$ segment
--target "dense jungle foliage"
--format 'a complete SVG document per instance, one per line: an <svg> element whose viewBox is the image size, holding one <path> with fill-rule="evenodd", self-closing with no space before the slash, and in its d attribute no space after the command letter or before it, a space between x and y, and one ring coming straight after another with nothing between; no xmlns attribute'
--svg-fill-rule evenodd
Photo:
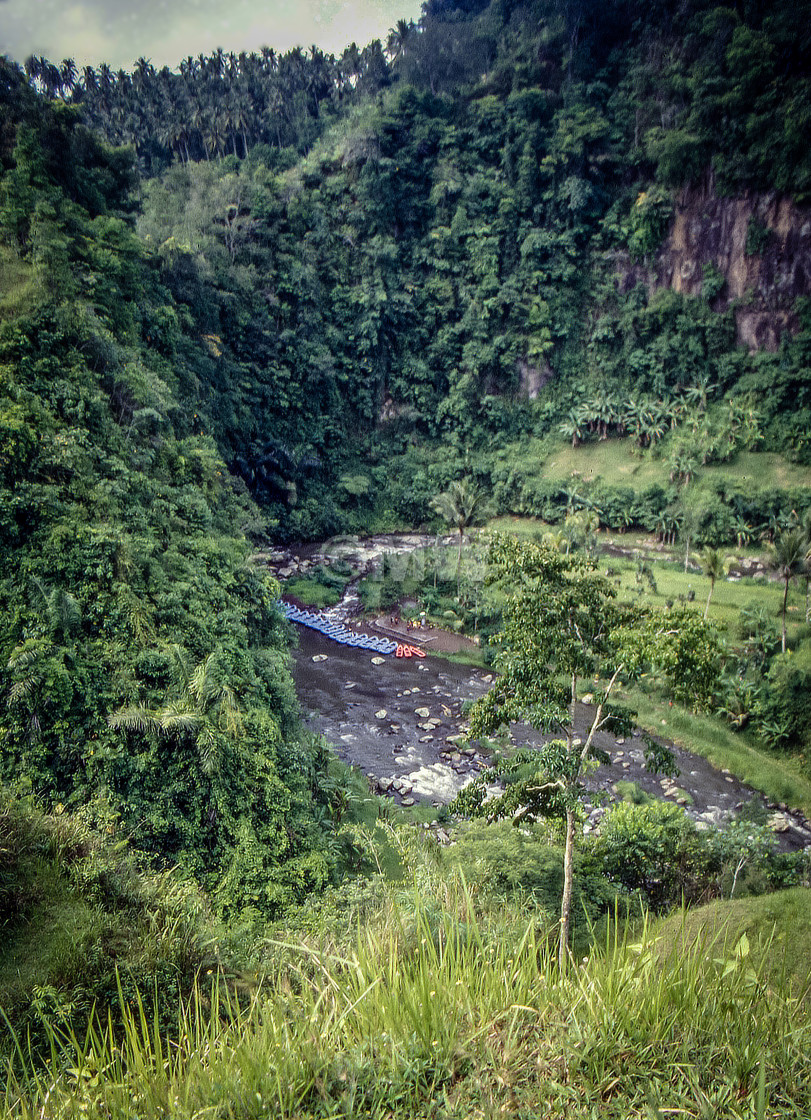
<svg viewBox="0 0 811 1120"><path fill-rule="evenodd" d="M252 563L246 531L262 531L263 520L239 481L230 476L212 438L201 433L186 388L193 374L171 353L179 312L133 228L134 170L130 153L108 148L79 125L73 108L43 103L5 67L4 102L17 112L13 162L3 175L0 213L3 304L0 313L1 536L2 778L21 794L33 793L48 806L82 807L103 828L120 817L131 837L162 864L179 861L212 891L222 911L253 906L268 913L329 880L332 868L319 818L325 760L320 749L302 739L287 661L285 627L274 609L277 585Z"/></svg>
<svg viewBox="0 0 811 1120"><path fill-rule="evenodd" d="M793 309L797 327L774 353L750 353L736 343L734 309L724 297L725 277L709 263L699 299L649 287L633 268L651 262L670 225L677 187L704 182L722 194L776 190L807 204L811 182L807 5L744 3L731 5L500 1L489 4L427 4L420 25L399 23L386 41L333 58L316 50L186 59L177 74L140 60L131 75L28 60L29 79L47 95L75 103L83 119L114 142L133 143L143 174L139 233L154 253L177 310L176 330L161 338L165 353L181 352L194 375L195 404L230 466L277 515L283 536L323 536L345 527L420 521L435 491L467 469L493 492L498 509L561 516L568 500L560 487L538 481L528 461L550 455L544 439L620 438L666 457L671 485L629 498L612 481L594 501L614 527L625 523L669 533L691 518L699 523L700 544L733 540L735 523L759 530L807 497L716 488L692 502L685 486L706 464L730 459L743 446L771 448L809 462L808 313L805 289ZM771 232L753 219L746 251L767 253Z"/></svg>
<svg viewBox="0 0 811 1120"><path fill-rule="evenodd" d="M589 510L614 529L638 527L699 546L776 536L811 507L809 487L755 486L709 470L751 450L775 451L803 466L811 462L811 310L806 283L776 352L742 349L722 273L708 264L700 297L655 288L643 275L669 231L679 188L697 183L718 194L778 191L803 208L811 201L810 6L799 4L550 0L428 1L419 24L398 23L387 40L331 58L318 50L187 58L175 73L139 59L132 74L29 59L24 68L0 59L0 683L1 780L54 811L77 810L101 829L122 827L159 868L176 862L196 877L225 917L274 914L339 876L326 752L300 732L275 584L251 558L258 544L430 520L433 500L466 475L489 497L491 513L529 513L554 521ZM644 486L551 477L545 466L558 449L608 442L662 466L662 479ZM753 223L746 252L767 255L771 231ZM779 662L786 693L804 692L793 666Z"/></svg>

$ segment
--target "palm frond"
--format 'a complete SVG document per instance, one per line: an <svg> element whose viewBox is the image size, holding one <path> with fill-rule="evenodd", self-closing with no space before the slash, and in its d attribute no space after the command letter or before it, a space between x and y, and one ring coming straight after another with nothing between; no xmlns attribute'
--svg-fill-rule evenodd
<svg viewBox="0 0 811 1120"><path fill-rule="evenodd" d="M41 679L39 676L29 676L29 677L16 681L9 690L7 701L8 706L18 703L30 697L35 690Z"/></svg>
<svg viewBox="0 0 811 1120"><path fill-rule="evenodd" d="M240 709L235 695L230 686L226 685L221 688L220 699L220 726L231 738L235 739L242 735L244 728Z"/></svg>
<svg viewBox="0 0 811 1120"><path fill-rule="evenodd" d="M172 643L169 647L169 652L172 659L172 674L177 684L184 688L188 688L191 672L189 666L187 652L182 646L176 643Z"/></svg>
<svg viewBox="0 0 811 1120"><path fill-rule="evenodd" d="M65 636L77 628L81 620L81 611L78 601L71 593L60 588L54 590L48 598L48 610L49 622L53 631L60 632Z"/></svg>
<svg viewBox="0 0 811 1120"><path fill-rule="evenodd" d="M217 739L213 729L209 724L203 730L197 738L197 747L202 770L208 777L216 770L218 762Z"/></svg>
<svg viewBox="0 0 811 1120"><path fill-rule="evenodd" d="M142 734L158 730L160 726L158 714L144 706L136 705L121 708L107 716L107 723L112 729L130 731Z"/></svg>
<svg viewBox="0 0 811 1120"><path fill-rule="evenodd" d="M212 652L206 659L198 664L192 673L188 682L188 690L190 694L201 708L205 708L216 698L219 691L214 673L216 660L216 652Z"/></svg>
<svg viewBox="0 0 811 1120"><path fill-rule="evenodd" d="M158 714L158 728L162 734L169 736L177 736L185 734L196 735L203 721L202 715L182 706L168 705Z"/></svg>

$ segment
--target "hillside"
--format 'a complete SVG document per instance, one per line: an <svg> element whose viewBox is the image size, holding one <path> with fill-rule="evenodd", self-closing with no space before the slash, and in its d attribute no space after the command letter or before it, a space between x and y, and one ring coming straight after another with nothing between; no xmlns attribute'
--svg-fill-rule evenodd
<svg viewBox="0 0 811 1120"><path fill-rule="evenodd" d="M140 59L131 73L38 58L0 61L0 1004L10 1026L3 1118L49 1115L408 1116L636 1116L792 1117L808 1113L808 852L780 849L774 818L807 805L811 664L811 3L607 0L427 0L419 24L397 22L384 45L186 57L173 71ZM486 814L484 779L451 807L423 802L405 819L304 727L273 564L303 602L331 603L350 586L363 606L403 629L420 617L459 635L487 693L477 709L460 696L450 758L504 777L504 825L461 818ZM620 778L587 805L581 780L593 762L573 729L578 701L618 747L635 733L643 766L668 772L667 735L734 768L769 798L735 802L719 827L636 785ZM330 563L324 539L420 527L400 564ZM525 718L565 737L514 761L502 724ZM375 695L369 732L391 768L406 736ZM415 664L407 714L436 753L427 676ZM323 654L301 651L333 674L339 714L359 682ZM483 522L510 531L485 549L464 533ZM493 709L475 750L459 740L487 704ZM556 914L573 883L575 936ZM771 931L796 951L776 970ZM645 915L696 904L651 928Z"/></svg>
<svg viewBox="0 0 811 1120"><path fill-rule="evenodd" d="M323 536L343 528L420 521L429 497L455 475L472 470L488 489L499 489L488 449L514 447L520 484L521 435L568 431L570 439L623 436L644 451L675 428L666 445L679 459L684 441L702 446L693 468L753 445L809 462L808 344L809 246L807 68L792 9L751 4L738 11L693 2L672 18L657 7L614 3L600 20L589 4L496 4L453 15L435 4L386 65L372 97L340 84L341 66L324 88L317 133L274 143L261 130L241 144L223 145L220 159L184 158L144 183L139 232L160 257L162 278L180 307L183 336L198 388L197 403L228 462L279 520L282 536ZM259 60L234 59L197 76L181 75L190 97L238 97L244 88L270 90L288 80L281 61L258 82ZM414 443L437 448L426 492L397 485L412 463L388 467L391 457ZM152 104L170 77L141 75L138 104ZM142 149L158 135L145 117L132 136ZM677 514L678 488L659 498L658 515ZM97 114L99 94L78 91L78 104ZM517 510L514 496L499 495L499 513Z"/></svg>
<svg viewBox="0 0 811 1120"><path fill-rule="evenodd" d="M192 373L175 354L178 312L132 227L134 169L128 152L109 149L82 128L70 107L40 103L13 74L5 106L17 102L18 132L13 167L2 176L0 227L8 244L0 249L0 370L0 557L0 689L3 697L0 778L21 796L32 794L48 807L85 807L93 820L118 819L159 867L179 863L212 891L222 912L254 907L268 914L330 878L333 864L324 853L324 827L317 822L325 760L320 748L302 739L287 662L285 625L273 607L278 585L252 563L246 531L263 534L263 517L225 466L211 437L202 433L186 391Z"/></svg>

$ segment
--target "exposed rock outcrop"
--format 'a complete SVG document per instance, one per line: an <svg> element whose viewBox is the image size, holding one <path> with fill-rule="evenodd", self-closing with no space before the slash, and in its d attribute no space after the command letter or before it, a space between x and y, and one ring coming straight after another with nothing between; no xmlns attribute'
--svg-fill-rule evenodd
<svg viewBox="0 0 811 1120"><path fill-rule="evenodd" d="M794 332L799 328L794 304L799 296L811 296L811 207L800 206L784 195L748 193L737 197L718 197L711 181L701 187L685 187L676 199L674 216L667 237L653 260L641 266L619 261L620 287L627 291L641 280L653 290L665 288L694 297L702 293L705 266L711 265L726 281L711 303L718 312L733 306L739 342L753 350L776 350L785 331Z"/></svg>

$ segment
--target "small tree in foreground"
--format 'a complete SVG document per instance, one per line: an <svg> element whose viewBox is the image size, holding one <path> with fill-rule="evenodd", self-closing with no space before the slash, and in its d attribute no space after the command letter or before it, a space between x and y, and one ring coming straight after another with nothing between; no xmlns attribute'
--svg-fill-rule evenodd
<svg viewBox="0 0 811 1120"><path fill-rule="evenodd" d="M565 820L564 876L559 937L559 960L562 968L568 959L575 834L579 807L584 791L582 780L591 760L608 761L608 757L596 747L595 736L602 730L627 733L636 714L614 704L613 698L619 678L633 678L648 664L668 665L668 672L679 668L678 640L683 618L616 603L614 589L588 560L506 538L494 538L489 554L493 578L508 590L496 661L500 674L489 693L472 706L470 734L475 737L492 733L502 726L522 720L543 732L559 734L536 750L523 750L464 789L453 805L459 812L497 819L511 814L515 822L545 816ZM576 735L578 685L585 679L594 701L581 737ZM511 779L502 795L486 801L486 785L496 775ZM690 612L690 624L702 631L692 636L691 647L710 633L695 612ZM652 769L665 769L669 752L665 753L649 764ZM690 678L700 679L691 669Z"/></svg>

